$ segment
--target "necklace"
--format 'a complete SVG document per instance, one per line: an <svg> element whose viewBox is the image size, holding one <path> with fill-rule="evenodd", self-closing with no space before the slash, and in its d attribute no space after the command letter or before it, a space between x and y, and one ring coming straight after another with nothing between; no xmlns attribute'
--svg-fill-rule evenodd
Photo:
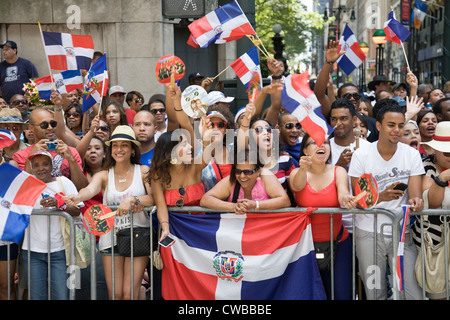
<svg viewBox="0 0 450 320"><path fill-rule="evenodd" d="M128 170L124 177L122 177L122 178L118 176L118 181L119 183L123 183L127 181L127 178L130 171L130 168L128 168Z"/></svg>

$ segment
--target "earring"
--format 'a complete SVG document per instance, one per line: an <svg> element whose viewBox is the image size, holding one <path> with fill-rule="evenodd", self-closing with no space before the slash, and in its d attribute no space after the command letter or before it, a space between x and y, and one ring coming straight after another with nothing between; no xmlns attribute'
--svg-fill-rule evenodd
<svg viewBox="0 0 450 320"><path fill-rule="evenodd" d="M177 164L177 159L176 158L172 158L170 161L171 164L173 165Z"/></svg>

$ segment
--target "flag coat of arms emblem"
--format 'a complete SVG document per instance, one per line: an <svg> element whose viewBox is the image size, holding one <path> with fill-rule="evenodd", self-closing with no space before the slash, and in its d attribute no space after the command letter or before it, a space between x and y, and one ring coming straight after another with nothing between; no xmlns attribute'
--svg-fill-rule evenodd
<svg viewBox="0 0 450 320"><path fill-rule="evenodd" d="M20 244L25 230L28 227L31 213L34 205L41 193L46 187L46 184L33 176L7 163L0 166L0 175L2 178L2 182L0 185L0 239L4 241L9 241Z"/></svg>
<svg viewBox="0 0 450 320"><path fill-rule="evenodd" d="M108 77L106 61L106 54L96 60L89 70L85 77L84 89L83 100L83 113L88 110L97 103L100 103L102 96L106 95L108 84Z"/></svg>
<svg viewBox="0 0 450 320"><path fill-rule="evenodd" d="M262 88L262 78L258 53L257 47L255 46L251 48L251 49L241 56L230 65L246 88L248 91L249 89L252 78L256 75L259 79L260 89Z"/></svg>
<svg viewBox="0 0 450 320"><path fill-rule="evenodd" d="M35 82L41 99L50 99L51 94L51 90L54 86L60 94L68 93L76 89L83 89L83 78L81 74L80 70L68 70L62 72L58 74L53 74L53 84L52 81L52 75L50 75L36 79Z"/></svg>
<svg viewBox="0 0 450 320"><path fill-rule="evenodd" d="M75 70L83 69L88 70L91 64L94 52L94 46L92 38L90 35L74 35L66 33L59 33L42 31L42 33L45 49L51 70Z"/></svg>
<svg viewBox="0 0 450 320"><path fill-rule="evenodd" d="M188 25L189 30L190 29L192 37L188 41L189 44L196 47L197 45L203 48L207 47L211 43L219 44L239 39L246 35L254 35L255 31L240 7L237 1L233 1L220 7Z"/></svg>
<svg viewBox="0 0 450 320"><path fill-rule="evenodd" d="M231 214L218 214L192 215L181 213L170 213L170 232L176 243L167 248L161 247L164 266L162 273L162 297L167 300L229 300L326 299L325 293L317 265L311 231L310 212L289 212L239 215Z"/></svg>
<svg viewBox="0 0 450 320"><path fill-rule="evenodd" d="M303 74L290 74L285 80L285 84L281 96L283 107L289 112L297 117L301 125L305 130L317 144L319 147L325 140L327 135L331 134L332 129L323 117L320 104L317 98L309 86L309 75L307 70Z"/></svg>

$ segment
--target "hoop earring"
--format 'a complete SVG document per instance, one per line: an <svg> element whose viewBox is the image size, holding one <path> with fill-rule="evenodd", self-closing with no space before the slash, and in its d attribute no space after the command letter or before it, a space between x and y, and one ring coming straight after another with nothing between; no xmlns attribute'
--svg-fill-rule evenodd
<svg viewBox="0 0 450 320"><path fill-rule="evenodd" d="M176 165L177 163L177 159L176 158L172 158L170 161L170 162L172 165Z"/></svg>

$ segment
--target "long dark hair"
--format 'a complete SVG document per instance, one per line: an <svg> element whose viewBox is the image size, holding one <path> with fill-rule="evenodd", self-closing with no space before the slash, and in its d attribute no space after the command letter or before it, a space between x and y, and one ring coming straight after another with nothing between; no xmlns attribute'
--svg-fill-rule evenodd
<svg viewBox="0 0 450 320"><path fill-rule="evenodd" d="M111 145L107 150L106 155L106 159L102 168L104 170L108 170L116 165L116 161L115 160L112 156L112 143ZM141 164L140 160L141 156L140 150L138 146L134 143L132 141L126 140L126 141L130 141L133 152L132 152L130 160L132 164Z"/></svg>
<svg viewBox="0 0 450 320"><path fill-rule="evenodd" d="M305 156L304 149L306 149L307 145L307 141L310 137L312 139L310 135L307 133L306 132L302 140L302 142L300 148L300 157ZM328 164L332 163L331 162L331 147L330 150L330 154L326 162ZM329 141L328 138L327 141Z"/></svg>
<svg viewBox="0 0 450 320"><path fill-rule="evenodd" d="M105 154L105 158L103 158L102 163L102 169L104 165L106 160L106 155L108 152L108 147L102 139L96 136L93 136L92 139L95 139L99 141L102 146L104 154ZM82 162L82 166L85 172L89 173L91 175L93 174L92 170L86 162L85 157L83 157Z"/></svg>
<svg viewBox="0 0 450 320"><path fill-rule="evenodd" d="M239 164L248 163L252 163L253 157L251 157L251 152L247 149L243 149L238 152L232 165L232 167L230 173L230 177L229 179L231 184L232 184L237 181L236 180L236 173L235 175L236 170L236 166ZM260 160L260 158L257 154L256 158L255 169L259 169L263 167L263 165Z"/></svg>

